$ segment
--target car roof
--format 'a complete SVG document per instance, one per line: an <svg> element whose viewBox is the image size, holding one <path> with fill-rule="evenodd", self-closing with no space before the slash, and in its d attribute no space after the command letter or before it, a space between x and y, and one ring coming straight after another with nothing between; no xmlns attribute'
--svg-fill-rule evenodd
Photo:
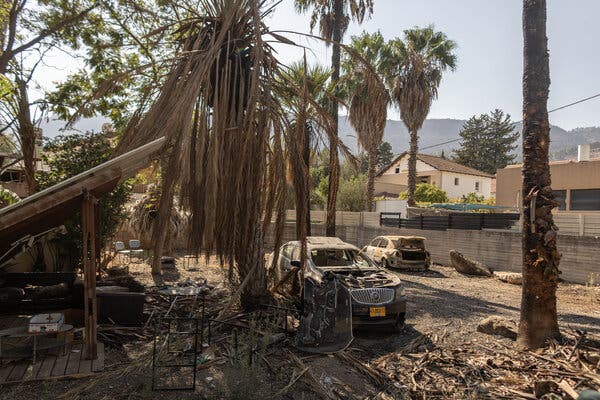
<svg viewBox="0 0 600 400"><path fill-rule="evenodd" d="M386 235L382 236L379 236L379 237L393 240L404 239L411 239L426 240L426 238L425 237L417 236L408 236L390 235Z"/></svg>
<svg viewBox="0 0 600 400"><path fill-rule="evenodd" d="M307 246L308 250L324 249L328 249L351 250L360 251L357 247L349 243L347 243L336 237L314 236L307 236ZM291 242L299 246L301 241L295 241Z"/></svg>

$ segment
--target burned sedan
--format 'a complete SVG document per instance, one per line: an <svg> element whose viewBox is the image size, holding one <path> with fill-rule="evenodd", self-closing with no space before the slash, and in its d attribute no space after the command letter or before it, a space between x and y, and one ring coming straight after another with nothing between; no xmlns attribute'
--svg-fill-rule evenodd
<svg viewBox="0 0 600 400"><path fill-rule="evenodd" d="M383 266L387 268L394 268L408 270L427 270L430 266L430 256L425 247L425 238L416 236L377 236L362 250L368 255Z"/></svg>
<svg viewBox="0 0 600 400"><path fill-rule="evenodd" d="M351 312L351 325L355 326L382 325L392 326L399 331L404 324L407 300L403 292L403 286L397 276L376 265L373 261L356 247L337 238L327 237L307 237L307 246L306 269L304 273L305 283L304 288L306 292L315 285L321 285L327 281L334 281L345 288L349 293L350 300L347 305ZM277 265L282 276L300 267L301 242L295 241L282 245ZM299 292L300 285L298 281L301 275L297 274L294 278L295 282L291 286L293 291ZM302 303L306 306L308 294L303 293ZM345 307L342 302L337 302L339 308ZM338 315L343 312L338 309Z"/></svg>

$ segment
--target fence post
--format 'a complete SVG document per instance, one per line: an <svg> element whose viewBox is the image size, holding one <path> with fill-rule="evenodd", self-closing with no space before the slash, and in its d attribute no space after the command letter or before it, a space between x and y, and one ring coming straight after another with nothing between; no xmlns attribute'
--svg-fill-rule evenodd
<svg viewBox="0 0 600 400"><path fill-rule="evenodd" d="M422 213L420 216L420 229L423 230L424 222L424 217Z"/></svg>
<svg viewBox="0 0 600 400"><path fill-rule="evenodd" d="M579 214L579 236L584 236L585 232L585 215L583 214Z"/></svg>
<svg viewBox="0 0 600 400"><path fill-rule="evenodd" d="M484 226L484 220L485 214L483 213L481 213L479 230L482 230Z"/></svg>
<svg viewBox="0 0 600 400"><path fill-rule="evenodd" d="M401 226L402 222L401 224L402 218L401 219L401 214L399 211L398 216L398 228L399 228L403 227Z"/></svg>
<svg viewBox="0 0 600 400"><path fill-rule="evenodd" d="M448 216L448 229L451 229L452 227L452 214L451 212Z"/></svg>
<svg viewBox="0 0 600 400"><path fill-rule="evenodd" d="M383 217L382 219L382 214L380 211L379 215L380 213L379 218L379 226L382 226L383 224L383 219L382 221Z"/></svg>

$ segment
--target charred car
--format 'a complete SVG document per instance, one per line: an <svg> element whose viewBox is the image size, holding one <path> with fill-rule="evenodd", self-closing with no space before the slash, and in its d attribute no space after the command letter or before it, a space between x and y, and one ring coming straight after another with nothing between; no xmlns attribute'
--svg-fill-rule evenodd
<svg viewBox="0 0 600 400"><path fill-rule="evenodd" d="M425 246L425 238L416 236L377 236L362 250L369 256L386 268L392 268L408 270L427 270L430 266L430 255Z"/></svg>
<svg viewBox="0 0 600 400"><path fill-rule="evenodd" d="M398 276L380 267L356 247L337 238L329 237L307 237L306 269L300 274L301 242L297 241L289 242L282 246L277 263L277 267L282 275L298 270L294 277L295 282L290 285L294 295L300 296L304 306L314 302L318 292L315 288L319 285L329 287L327 296L323 296L324 312L337 313L338 320L346 312L343 308L348 307L348 318L352 326L362 326L383 325L392 326L398 331L404 325L407 299L403 292L403 286ZM338 289L334 289L336 285L342 287L349 295L349 300L344 302L345 295Z"/></svg>

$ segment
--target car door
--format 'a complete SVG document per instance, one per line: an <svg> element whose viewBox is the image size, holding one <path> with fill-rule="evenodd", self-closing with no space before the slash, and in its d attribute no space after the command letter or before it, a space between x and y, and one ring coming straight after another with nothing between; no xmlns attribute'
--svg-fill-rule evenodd
<svg viewBox="0 0 600 400"><path fill-rule="evenodd" d="M365 253L370 257L373 258L375 257L376 250L377 250L380 239L381 238L377 237L373 239L366 247Z"/></svg>
<svg viewBox="0 0 600 400"><path fill-rule="evenodd" d="M278 266L280 273L285 274L291 267L291 256L293 245L292 243L288 243L283 246L282 247L279 255Z"/></svg>
<svg viewBox="0 0 600 400"><path fill-rule="evenodd" d="M376 252L376 258L375 256L376 261L381 262L383 257L385 256L385 251L388 246L389 242L390 241L386 238L379 238L381 239L378 245Z"/></svg>

